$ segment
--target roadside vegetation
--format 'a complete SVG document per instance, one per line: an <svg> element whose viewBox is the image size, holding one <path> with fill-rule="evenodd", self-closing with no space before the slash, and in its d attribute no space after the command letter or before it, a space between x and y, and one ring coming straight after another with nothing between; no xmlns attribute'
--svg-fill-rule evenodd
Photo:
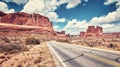
<svg viewBox="0 0 120 67"><path fill-rule="evenodd" d="M37 39L33 37L29 38L26 38L25 40L25 44L28 45L33 45L40 44L40 43L39 39Z"/></svg>
<svg viewBox="0 0 120 67"><path fill-rule="evenodd" d="M8 37L10 38L6 37L0 37L0 67L55 67L55 64L51 54L46 44L46 42L43 42L38 39L38 38L31 37L27 38L29 37L23 38L14 38L14 37L12 38Z"/></svg>
<svg viewBox="0 0 120 67"><path fill-rule="evenodd" d="M120 51L120 38L80 38L76 39L71 39L67 40L69 39L65 40L58 40L59 42L63 42L70 43L75 45L79 45L84 46L98 48L107 49Z"/></svg>
<svg viewBox="0 0 120 67"><path fill-rule="evenodd" d="M6 44L0 45L0 52L11 53L11 54L19 52L26 51L28 50L26 46L24 45L17 44L13 44L9 43L10 44Z"/></svg>
<svg viewBox="0 0 120 67"><path fill-rule="evenodd" d="M59 42L63 42L68 43L70 41L67 39L60 39L56 40Z"/></svg>

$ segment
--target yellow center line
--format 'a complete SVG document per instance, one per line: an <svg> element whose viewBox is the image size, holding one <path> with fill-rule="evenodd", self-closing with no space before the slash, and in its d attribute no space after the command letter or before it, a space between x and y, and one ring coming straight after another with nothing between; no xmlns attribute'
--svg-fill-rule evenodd
<svg viewBox="0 0 120 67"><path fill-rule="evenodd" d="M92 58L97 60L100 61L110 64L116 67L120 67L120 63L119 63L106 59L103 58L95 55L93 55L89 53L84 53L84 55L85 55Z"/></svg>

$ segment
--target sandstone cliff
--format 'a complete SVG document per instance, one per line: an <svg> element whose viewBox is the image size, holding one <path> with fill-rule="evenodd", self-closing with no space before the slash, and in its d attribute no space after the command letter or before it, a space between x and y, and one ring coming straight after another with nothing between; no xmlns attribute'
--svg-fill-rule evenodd
<svg viewBox="0 0 120 67"><path fill-rule="evenodd" d="M11 37L18 36L27 37L31 35L36 34L36 36L38 36L37 34L48 36L53 36L54 34L53 25L52 27L52 22L50 22L48 18L39 14L34 14L36 13L32 14L29 14L21 12L7 14L3 12L0 11L0 36L13 36Z"/></svg>
<svg viewBox="0 0 120 67"><path fill-rule="evenodd" d="M4 25L9 24L15 24L13 25L8 25L7 27L11 26L9 27L15 29L15 28L18 29L22 29L20 28L24 29L25 27L25 29L30 27L31 29L33 26L34 30L36 27L36 30L41 32L41 30L44 31L44 29L50 32L53 32L53 27L51 21L50 23L48 18L38 14L33 13L35 14L29 14L21 12L14 13L6 14L0 11L0 25L2 28L3 29L4 27L4 30L6 26L3 25L6 24ZM1 24L2 22L2 26ZM18 26L15 26L16 25Z"/></svg>

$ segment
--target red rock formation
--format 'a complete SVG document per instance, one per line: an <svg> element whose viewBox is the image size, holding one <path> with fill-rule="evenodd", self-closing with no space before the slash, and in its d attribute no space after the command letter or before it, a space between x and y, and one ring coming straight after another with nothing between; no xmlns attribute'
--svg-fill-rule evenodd
<svg viewBox="0 0 120 67"><path fill-rule="evenodd" d="M56 30L55 34L57 38L62 38L60 37L65 38L69 36L65 34L65 31L57 32Z"/></svg>
<svg viewBox="0 0 120 67"><path fill-rule="evenodd" d="M80 32L80 36L83 37L92 37L90 36L94 37L101 36L103 35L103 32L102 27L97 26L96 28L93 26L88 26L88 28L86 32Z"/></svg>
<svg viewBox="0 0 120 67"><path fill-rule="evenodd" d="M7 15L7 14L0 11L0 17L2 17L6 15Z"/></svg>
<svg viewBox="0 0 120 67"><path fill-rule="evenodd" d="M0 12L0 31L3 30L1 31L6 30L11 30L26 31L30 31L31 30L35 32L43 32L50 33L54 33L52 23L48 21L50 20L48 18L38 14L33 13L35 14L29 14L21 12L14 13L6 14L2 12Z"/></svg>
<svg viewBox="0 0 120 67"><path fill-rule="evenodd" d="M95 32L98 37L99 35L102 36L103 35L103 31L102 27L97 26Z"/></svg>
<svg viewBox="0 0 120 67"><path fill-rule="evenodd" d="M109 37L112 38L110 37L115 38L120 38L120 32L113 32L111 33L104 33L104 37Z"/></svg>
<svg viewBox="0 0 120 67"><path fill-rule="evenodd" d="M88 26L87 33L94 33L95 31L95 27L93 26Z"/></svg>

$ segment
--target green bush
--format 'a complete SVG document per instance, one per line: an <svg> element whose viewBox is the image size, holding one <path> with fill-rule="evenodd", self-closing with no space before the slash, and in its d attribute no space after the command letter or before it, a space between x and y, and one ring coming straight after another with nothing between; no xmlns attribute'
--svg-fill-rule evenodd
<svg viewBox="0 0 120 67"><path fill-rule="evenodd" d="M35 44L33 45L37 44L40 44L40 41L38 39L32 38L26 38L25 40L25 44L28 45Z"/></svg>

